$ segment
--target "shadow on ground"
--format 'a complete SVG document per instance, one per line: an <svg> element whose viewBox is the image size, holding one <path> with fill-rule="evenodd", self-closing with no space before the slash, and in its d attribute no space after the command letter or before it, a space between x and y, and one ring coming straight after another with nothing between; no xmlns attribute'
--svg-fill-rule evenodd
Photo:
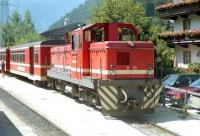
<svg viewBox="0 0 200 136"><path fill-rule="evenodd" d="M1 112L0 110L0 136L22 136L22 135L19 131L12 123L7 117L2 110Z"/></svg>

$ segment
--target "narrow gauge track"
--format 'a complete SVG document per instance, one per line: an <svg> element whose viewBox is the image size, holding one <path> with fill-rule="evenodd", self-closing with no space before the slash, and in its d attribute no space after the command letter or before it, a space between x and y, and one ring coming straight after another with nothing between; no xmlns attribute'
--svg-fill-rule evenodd
<svg viewBox="0 0 200 136"><path fill-rule="evenodd" d="M135 116L129 113L125 113L125 116L122 112L122 114L116 115L116 117L114 113L113 119L118 119L128 124L132 127L136 129L137 129L143 133L148 136L177 136L177 134L160 126L153 123L141 117ZM32 114L37 114L28 107L27 107L19 101L5 92L0 89L0 98L2 97L5 99L2 99L8 106L14 108L13 110L16 110L14 106L12 106L13 100L11 100L7 101L5 97L9 97L9 99L14 99L15 102L13 103L18 103L17 105L21 103L23 105L32 112L34 113ZM60 136L64 136L68 134L66 134L61 130L60 130L57 128L52 124L45 119L45 118L39 115L36 115L41 117L38 118L41 118L47 121L49 123L46 123L51 125L49 126L53 127L49 130L52 131L53 135L52 136L57 135L57 134L54 133L59 133L58 135ZM64 92L62 92L63 95L67 95L66 96L76 100L79 103L81 103L91 107L100 112L104 112L100 109L102 108L97 108L96 106L88 104L87 102L83 101L80 100ZM22 79L24 78L19 78L17 79L31 84L32 84L31 81L27 80ZM41 134L37 134L43 136L45 132L44 130L43 130L39 130ZM37 132L38 126L33 125L34 129L36 129ZM17 111L20 116L23 115L21 112ZM109 115L109 120L111 114L109 114L108 115L106 111L105 116ZM28 124L33 123L28 121ZM36 124L39 125L40 127L43 125ZM10 102L12 101L12 103Z"/></svg>
<svg viewBox="0 0 200 136"><path fill-rule="evenodd" d="M68 136L68 135L58 128L51 123L43 117L31 109L15 98L0 88L0 99L4 104L8 108L22 120L27 126L31 127L35 134L36 134L39 136Z"/></svg>
<svg viewBox="0 0 200 136"><path fill-rule="evenodd" d="M119 117L117 118L125 122L131 126L132 127L137 129L143 133L148 136L175 136L179 135L175 133L156 124L143 118L140 116L141 117L135 116L127 116L122 117Z"/></svg>

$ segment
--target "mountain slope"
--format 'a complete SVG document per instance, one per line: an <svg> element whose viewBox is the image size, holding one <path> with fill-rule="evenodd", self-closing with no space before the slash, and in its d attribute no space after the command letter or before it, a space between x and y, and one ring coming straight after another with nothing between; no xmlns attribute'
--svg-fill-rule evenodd
<svg viewBox="0 0 200 136"><path fill-rule="evenodd" d="M66 18L70 21L68 23L80 22L81 21L87 22L89 20L94 7L98 5L100 2L100 0L86 0L84 4L79 5L79 7L78 8L74 8L71 12L67 13L57 21L49 27L49 29L56 28L60 26L63 26L64 22L65 17Z"/></svg>
<svg viewBox="0 0 200 136"><path fill-rule="evenodd" d="M72 23L81 21L88 22L90 19L90 17L92 14L93 9L100 4L101 0L86 0L84 4L81 4L78 8L74 8L72 11L67 13L57 21L48 28L51 29L59 27L64 25L64 19L66 18L70 21L67 23ZM144 7L146 11L146 15L149 16L157 16L156 12L155 11L155 6L159 4L164 3L171 1L172 0L133 0L135 1L142 4Z"/></svg>

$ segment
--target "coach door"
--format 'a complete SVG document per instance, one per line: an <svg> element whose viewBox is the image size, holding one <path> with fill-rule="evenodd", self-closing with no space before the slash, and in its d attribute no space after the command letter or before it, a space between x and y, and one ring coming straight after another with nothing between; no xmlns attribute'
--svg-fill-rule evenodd
<svg viewBox="0 0 200 136"><path fill-rule="evenodd" d="M72 68L71 69L72 73L72 77L77 79L81 79L82 72L81 65L81 59L82 55L81 57L82 45L82 36L80 31L78 34L78 32L74 34L73 33L72 40L72 50L73 48L72 55L72 60L71 64Z"/></svg>
<svg viewBox="0 0 200 136"><path fill-rule="evenodd" d="M30 47L30 52L29 56L30 64L30 74L32 74L33 76L34 72L34 47Z"/></svg>

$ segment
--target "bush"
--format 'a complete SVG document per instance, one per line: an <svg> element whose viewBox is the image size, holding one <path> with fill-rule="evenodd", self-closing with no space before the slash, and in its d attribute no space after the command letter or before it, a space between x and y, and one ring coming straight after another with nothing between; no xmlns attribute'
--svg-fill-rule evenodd
<svg viewBox="0 0 200 136"><path fill-rule="evenodd" d="M188 68L192 70L193 72L198 73L200 72L200 63L199 63L193 62L195 63L190 63L188 66Z"/></svg>

